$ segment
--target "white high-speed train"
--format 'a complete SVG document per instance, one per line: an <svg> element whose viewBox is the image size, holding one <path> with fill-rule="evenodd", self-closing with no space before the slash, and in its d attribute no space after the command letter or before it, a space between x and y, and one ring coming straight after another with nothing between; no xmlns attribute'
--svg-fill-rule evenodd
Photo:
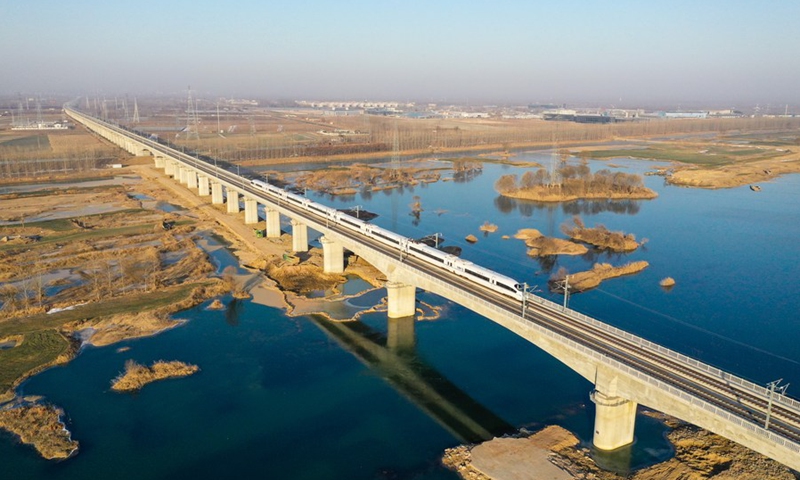
<svg viewBox="0 0 800 480"><path fill-rule="evenodd" d="M495 291L522 301L523 295L523 288L517 281L511 278L497 273L451 254L448 254L424 244L371 224L339 211L259 180L251 180L250 184L254 187L295 206L321 216L347 229L358 232L368 237L424 262L441 267L457 275L467 278L476 283Z"/></svg>

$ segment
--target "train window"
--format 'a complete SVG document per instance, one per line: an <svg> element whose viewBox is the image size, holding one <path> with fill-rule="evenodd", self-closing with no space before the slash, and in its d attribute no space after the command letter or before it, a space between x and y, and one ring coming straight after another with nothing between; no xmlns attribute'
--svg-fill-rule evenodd
<svg viewBox="0 0 800 480"><path fill-rule="evenodd" d="M410 250L425 256L434 260L438 262L438 263L442 263L442 259L432 254L425 251L426 250L418 249L410 246Z"/></svg>
<svg viewBox="0 0 800 480"><path fill-rule="evenodd" d="M480 274L468 269L465 269L464 271L469 274L482 279L486 281L489 281L489 278L481 274Z"/></svg>
<svg viewBox="0 0 800 480"><path fill-rule="evenodd" d="M386 235L382 234L378 231L373 230L373 235L384 239L396 244L397 243L399 243L396 240Z"/></svg>

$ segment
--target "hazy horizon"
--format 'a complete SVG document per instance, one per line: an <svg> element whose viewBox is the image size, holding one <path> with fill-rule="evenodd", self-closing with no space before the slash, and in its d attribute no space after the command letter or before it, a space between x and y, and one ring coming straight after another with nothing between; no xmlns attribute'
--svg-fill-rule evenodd
<svg viewBox="0 0 800 480"><path fill-rule="evenodd" d="M89 0L82 2L18 2L0 6L0 15L7 21L0 34L4 49L0 94L44 92L148 95L185 92L188 85L201 94L280 99L385 100L466 103L589 103L607 105L702 104L724 106L799 104L800 62L797 58L800 32L794 25L800 16L800 2L676 2L662 3L516 2L481 3L400 1L329 3L319 1L293 2L156 2L149 0L122 4Z"/></svg>

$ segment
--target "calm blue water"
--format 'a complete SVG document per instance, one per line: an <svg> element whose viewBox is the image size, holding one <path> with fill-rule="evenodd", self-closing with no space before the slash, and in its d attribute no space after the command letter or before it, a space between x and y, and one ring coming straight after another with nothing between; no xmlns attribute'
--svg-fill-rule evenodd
<svg viewBox="0 0 800 480"><path fill-rule="evenodd" d="M186 478L397 479L452 479L454 475L437 464L443 449L463 442L463 436L436 404L413 390L419 376L469 413L468 417L500 434L507 426L535 428L552 423L562 424L590 443L593 417L589 383L534 346L473 313L423 292L420 300L445 306L441 320L416 324L416 348L395 355L371 346L385 343L387 328L385 314L370 314L345 331L312 317L288 318L279 310L246 302L235 303L226 311L206 311L203 305L177 315L188 323L158 336L102 348L88 348L69 365L49 370L24 383L20 393L40 395L67 411L70 430L82 446L78 456L58 464L41 460L32 449L15 444L0 434L0 461L17 478ZM499 200L491 185L503 173L523 173L514 167L487 165L482 175L467 183L444 182L408 190L324 201L341 208L358 204L382 215L373 222L416 238L440 231L448 244L462 246L463 256L546 290L547 277L561 266L573 271L589 268L594 261L624 262L643 258L652 265L639 275L610 280L596 290L572 296L570 306L761 383L779 378L800 385L800 352L795 343L800 324L800 296L796 295L800 230L800 176L789 176L764 185L758 194L746 188L710 191L664 187L660 177L646 177L646 183L661 195L655 200L616 205L594 203L548 206ZM650 239L644 248L629 255L560 258L554 265L528 258L522 240L501 240L521 228L536 228L547 234L559 235L559 226L580 210L587 225L600 224ZM176 359L198 364L202 370L196 376L149 385L136 395L110 393L108 386L129 357L146 364L158 359ZM630 462L639 465L670 455L658 423L640 416ZM499 232L485 236L477 229L486 219L500 226ZM408 214L415 194L425 210L418 220ZM677 287L666 293L657 284L666 275L676 278ZM645 171L649 163L614 160L634 171ZM462 240L470 232L480 238L473 246ZM230 262L221 253L214 256L221 265ZM131 346L129 352L117 353L119 346ZM532 154L527 160L547 161Z"/></svg>

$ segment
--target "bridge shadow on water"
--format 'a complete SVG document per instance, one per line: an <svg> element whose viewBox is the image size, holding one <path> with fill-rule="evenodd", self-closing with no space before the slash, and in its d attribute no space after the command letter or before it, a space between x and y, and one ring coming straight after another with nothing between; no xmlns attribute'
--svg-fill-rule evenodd
<svg viewBox="0 0 800 480"><path fill-rule="evenodd" d="M518 429L478 402L417 355L415 345L413 317L389 320L388 335L360 321L332 321L320 315L309 315L309 320L387 382L396 390L449 432L461 443L479 443L506 434L518 433ZM638 414L636 437L633 444L611 451L598 451L590 442L591 434L580 443L582 447L589 449L591 457L600 468L624 475L671 458L675 454L672 446L665 438L668 428L661 422L646 415ZM538 426L564 423L556 419L551 419ZM585 413L593 417L591 406Z"/></svg>
<svg viewBox="0 0 800 480"><path fill-rule="evenodd" d="M505 434L516 432L516 428L483 406L425 362L416 354L413 338L413 325L402 334L399 341L384 334L359 321L336 322L317 315L308 316L313 323L387 382L395 389L448 431L462 443L478 443Z"/></svg>

